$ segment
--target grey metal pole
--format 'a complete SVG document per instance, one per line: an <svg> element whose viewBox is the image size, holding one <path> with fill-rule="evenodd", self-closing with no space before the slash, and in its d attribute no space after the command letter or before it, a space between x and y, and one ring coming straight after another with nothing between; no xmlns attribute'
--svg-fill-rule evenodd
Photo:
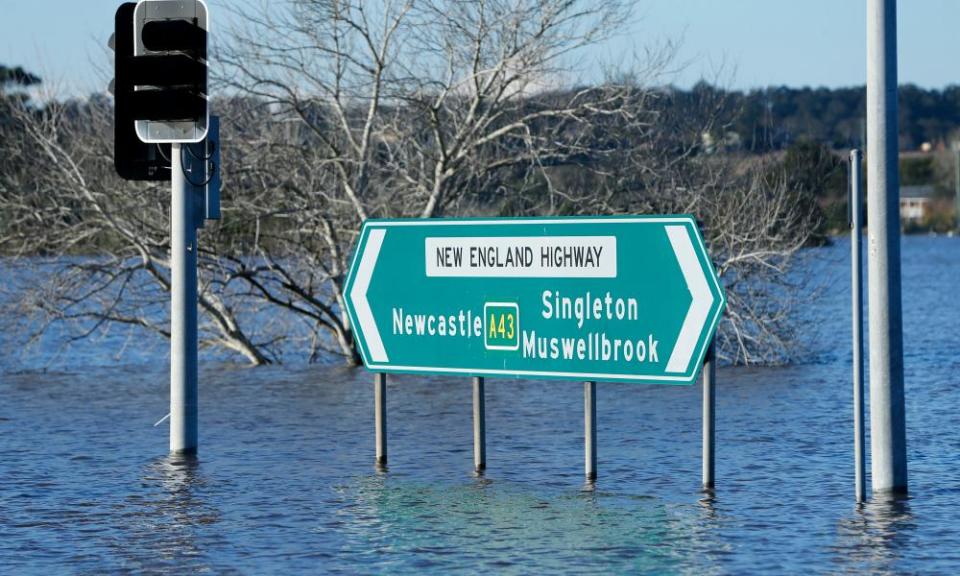
<svg viewBox="0 0 960 576"><path fill-rule="evenodd" d="M386 465L387 461L387 424L386 401L386 393L387 373L375 373L375 410L376 464L380 466Z"/></svg>
<svg viewBox="0 0 960 576"><path fill-rule="evenodd" d="M907 493L907 474L902 331L899 210L897 78L896 0L868 0L867 19L867 106L868 140L867 152L868 170L868 290L869 300L871 456L873 493Z"/></svg>
<svg viewBox="0 0 960 576"><path fill-rule="evenodd" d="M596 382L592 381L584 382L585 436L585 474L588 481L596 480L597 474L596 439Z"/></svg>
<svg viewBox="0 0 960 576"><path fill-rule="evenodd" d="M474 459L475 471L479 473L485 470L486 466L485 433L485 378L476 376L473 380L473 422L474 444Z"/></svg>
<svg viewBox="0 0 960 576"><path fill-rule="evenodd" d="M715 342L711 341L703 364L703 392L702 415L703 422L702 439L702 485L704 489L713 489L715 485L715 393L716 379Z"/></svg>
<svg viewBox="0 0 960 576"><path fill-rule="evenodd" d="M172 191L171 210L171 366L170 411L170 452L188 454L197 452L198 442L197 308L197 253L195 219L194 189L185 175L182 163L181 144L174 143L171 149Z"/></svg>
<svg viewBox="0 0 960 576"><path fill-rule="evenodd" d="M955 203L954 207L955 213L955 230L960 232L960 147L956 147L955 152Z"/></svg>
<svg viewBox="0 0 960 576"><path fill-rule="evenodd" d="M861 317L863 290L861 274L862 267L861 256L862 224L861 220L862 198L861 152L855 149L850 152L850 191L849 206L851 233L851 265L853 361L854 444L855 452L855 496L857 504L866 500L864 447L865 441L863 392L864 394L862 330L863 326Z"/></svg>

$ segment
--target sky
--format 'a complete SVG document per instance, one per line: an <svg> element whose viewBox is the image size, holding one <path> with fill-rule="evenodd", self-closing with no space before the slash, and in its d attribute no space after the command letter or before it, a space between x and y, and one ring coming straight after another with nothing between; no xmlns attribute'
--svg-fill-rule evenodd
<svg viewBox="0 0 960 576"><path fill-rule="evenodd" d="M865 83L865 24L866 0L638 0L634 19L626 24L623 32L588 53L587 60L609 61L631 51L672 41L680 44L667 82L687 87L704 77L731 88L744 89L774 85L839 87ZM20 65L39 75L59 93L73 95L101 91L112 75L110 53L104 48L111 31L118 0L0 0L0 65ZM960 82L960 68L955 63L957 29L960 25L960 0L900 0L898 13L899 81L933 89ZM216 34L217 5L227 0L210 0L212 25Z"/></svg>

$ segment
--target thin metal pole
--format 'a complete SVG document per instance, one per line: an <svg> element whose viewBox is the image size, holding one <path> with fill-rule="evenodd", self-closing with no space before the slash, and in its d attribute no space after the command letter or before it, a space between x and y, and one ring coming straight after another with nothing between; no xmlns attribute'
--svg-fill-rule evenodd
<svg viewBox="0 0 960 576"><path fill-rule="evenodd" d="M702 415L703 422L702 439L702 485L704 489L713 489L715 485L715 393L716 379L715 344L712 340L703 364L703 392Z"/></svg>
<svg viewBox="0 0 960 576"><path fill-rule="evenodd" d="M184 173L181 154L181 144L175 142L172 146L171 224L171 322L170 405L170 449L172 453L189 454L196 453L198 446L198 387L197 364L197 254L194 206L194 190Z"/></svg>
<svg viewBox="0 0 960 576"><path fill-rule="evenodd" d="M486 466L485 433L485 378L476 376L473 380L473 422L474 444L474 459L475 471L479 473L485 470Z"/></svg>
<svg viewBox="0 0 960 576"><path fill-rule="evenodd" d="M850 152L850 191L849 206L851 233L851 278L852 300L853 375L854 433L855 463L855 495L857 504L866 500L864 447L865 441L864 418L864 380L863 376L862 311L863 288L861 273L862 267L861 256L862 224L861 220L862 200L861 161L863 156L859 150L855 149Z"/></svg>
<svg viewBox="0 0 960 576"><path fill-rule="evenodd" d="M386 401L386 393L387 373L375 373L374 377L375 387L375 420L376 452L376 461L377 465L384 466L387 462L387 424Z"/></svg>
<svg viewBox="0 0 960 576"><path fill-rule="evenodd" d="M867 21L867 112L868 134L867 158L868 164L868 273L869 300L871 456L873 492L905 494L908 487L906 450L901 293L898 152L896 6L896 0L868 0Z"/></svg>
<svg viewBox="0 0 960 576"><path fill-rule="evenodd" d="M591 481L597 478L596 433L596 382L592 381L584 382L585 442L585 475L587 479Z"/></svg>
<svg viewBox="0 0 960 576"><path fill-rule="evenodd" d="M955 200L954 204L955 216L955 222L954 227L956 231L960 231L960 147L954 150L955 158Z"/></svg>

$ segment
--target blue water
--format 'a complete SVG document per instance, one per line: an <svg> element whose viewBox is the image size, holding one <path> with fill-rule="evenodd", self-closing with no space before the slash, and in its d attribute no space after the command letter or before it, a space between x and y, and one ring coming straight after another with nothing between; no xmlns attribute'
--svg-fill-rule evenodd
<svg viewBox="0 0 960 576"><path fill-rule="evenodd" d="M960 450L960 311L955 303L960 277L960 238L904 238L904 321L911 497L905 501L853 504L847 242L811 253L821 289L809 306L806 362L787 368L722 368L718 375L716 493L700 492L700 388L601 383L598 387L599 480L592 485L583 482L583 400L581 383L493 380L487 382L488 471L482 477L472 473L471 391L468 379L392 377L388 389L390 467L382 472L373 465L373 389L365 371L325 366L246 368L208 361L201 372L201 453L196 461L166 457L167 426L153 426L167 411L168 379L164 347L116 358L103 340L90 349L81 344L44 359L45 349L10 361L0 380L0 572L14 574L141 572L220 573L596 573L733 574L766 573L900 573L955 574L960 572L960 474L956 473Z"/></svg>

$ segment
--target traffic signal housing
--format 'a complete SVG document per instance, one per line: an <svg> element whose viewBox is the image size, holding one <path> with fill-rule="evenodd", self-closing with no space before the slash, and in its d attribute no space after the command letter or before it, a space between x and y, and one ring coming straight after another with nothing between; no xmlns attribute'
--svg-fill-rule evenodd
<svg viewBox="0 0 960 576"><path fill-rule="evenodd" d="M132 102L132 113L136 121L136 133L141 140L152 143L199 142L205 137L209 122L207 94L207 32L208 20L206 4L201 0L143 0L137 4L134 13L134 52L132 76L134 91Z"/></svg>
<svg viewBox="0 0 960 576"><path fill-rule="evenodd" d="M171 177L169 160L171 151L170 144L145 143L137 136L133 111L134 81L138 70L133 61L134 55L134 11L137 3L129 2L120 5L115 15L115 31L108 46L114 50L115 68L115 75L109 90L114 96L114 106L115 110L114 127L115 142L114 151L114 164L118 175L127 180L148 181L168 181Z"/></svg>

